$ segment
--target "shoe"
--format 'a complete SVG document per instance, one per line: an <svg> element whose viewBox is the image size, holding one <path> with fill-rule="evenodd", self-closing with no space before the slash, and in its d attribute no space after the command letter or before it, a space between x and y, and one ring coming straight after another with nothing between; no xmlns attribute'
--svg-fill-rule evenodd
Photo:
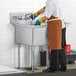
<svg viewBox="0 0 76 76"><path fill-rule="evenodd" d="M60 71L67 72L67 69L64 69L60 68Z"/></svg>
<svg viewBox="0 0 76 76"><path fill-rule="evenodd" d="M42 71L44 72L51 73L55 72L55 71L49 68Z"/></svg>

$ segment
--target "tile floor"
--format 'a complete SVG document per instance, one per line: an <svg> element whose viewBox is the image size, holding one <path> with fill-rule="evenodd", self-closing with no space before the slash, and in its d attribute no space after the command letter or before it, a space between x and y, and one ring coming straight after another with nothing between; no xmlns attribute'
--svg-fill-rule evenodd
<svg viewBox="0 0 76 76"><path fill-rule="evenodd" d="M38 67L34 67L38 70L35 70L35 74L37 72L42 72L43 69L46 69L46 67L40 66ZM76 63L74 64L67 64L67 69L76 69ZM32 73L32 71L31 70L27 70L24 68L20 68L20 70L25 71L28 73Z"/></svg>

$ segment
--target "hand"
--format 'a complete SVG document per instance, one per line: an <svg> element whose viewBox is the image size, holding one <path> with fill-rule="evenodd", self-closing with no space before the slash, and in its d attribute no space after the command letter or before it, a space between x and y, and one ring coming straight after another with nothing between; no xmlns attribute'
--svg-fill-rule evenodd
<svg viewBox="0 0 76 76"><path fill-rule="evenodd" d="M41 23L41 21L40 23L38 19L35 23L35 25L40 25Z"/></svg>
<svg viewBox="0 0 76 76"><path fill-rule="evenodd" d="M37 17L33 14L31 14L30 18L33 20Z"/></svg>

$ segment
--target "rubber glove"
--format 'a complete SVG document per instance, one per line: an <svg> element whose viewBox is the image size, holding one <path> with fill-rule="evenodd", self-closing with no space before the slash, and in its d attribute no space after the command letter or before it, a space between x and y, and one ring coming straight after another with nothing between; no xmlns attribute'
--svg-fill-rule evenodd
<svg viewBox="0 0 76 76"><path fill-rule="evenodd" d="M41 23L41 21L40 23L38 19L35 23L35 25L40 25Z"/></svg>
<svg viewBox="0 0 76 76"><path fill-rule="evenodd" d="M33 20L37 17L33 14L31 14L30 18Z"/></svg>
<svg viewBox="0 0 76 76"><path fill-rule="evenodd" d="M33 20L39 15L39 12L35 12L37 13L31 14L30 18Z"/></svg>
<svg viewBox="0 0 76 76"><path fill-rule="evenodd" d="M39 25L44 22L43 18L42 17L36 21L35 24L35 25Z"/></svg>

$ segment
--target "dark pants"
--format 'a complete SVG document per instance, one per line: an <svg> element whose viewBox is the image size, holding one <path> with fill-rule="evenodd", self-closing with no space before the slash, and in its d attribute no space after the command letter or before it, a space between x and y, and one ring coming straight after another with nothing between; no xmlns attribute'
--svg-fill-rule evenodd
<svg viewBox="0 0 76 76"><path fill-rule="evenodd" d="M66 33L66 28L62 29L62 49L60 50L51 50L51 59L50 66L52 70L59 70L60 67L63 71L64 70L66 69L66 55L64 46L66 45L66 39L65 35L66 37L65 33L66 35L65 31Z"/></svg>

